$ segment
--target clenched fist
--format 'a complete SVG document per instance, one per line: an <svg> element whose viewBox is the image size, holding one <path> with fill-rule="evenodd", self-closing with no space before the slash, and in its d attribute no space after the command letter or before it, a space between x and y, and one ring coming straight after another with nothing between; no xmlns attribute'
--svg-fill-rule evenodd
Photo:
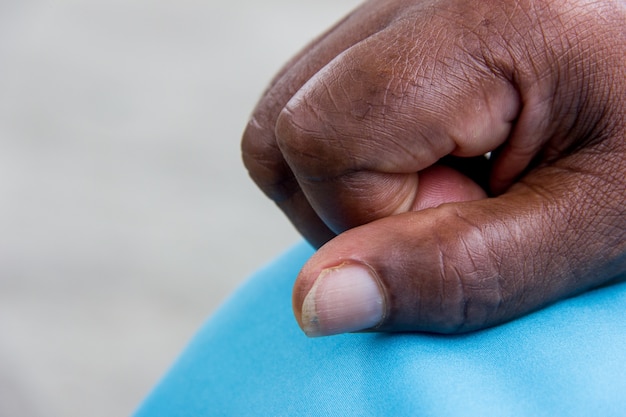
<svg viewBox="0 0 626 417"><path fill-rule="evenodd" d="M495 325L607 282L626 271L626 3L622 0L369 0L294 57L275 78L254 111L242 141L244 162L252 178L312 244L321 247L300 272L292 296L297 322L310 337L356 331L394 331L463 332Z"/></svg>

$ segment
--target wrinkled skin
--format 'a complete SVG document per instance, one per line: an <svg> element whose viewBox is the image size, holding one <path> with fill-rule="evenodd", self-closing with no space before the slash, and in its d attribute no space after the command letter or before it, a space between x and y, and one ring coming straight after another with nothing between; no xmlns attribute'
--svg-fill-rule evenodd
<svg viewBox="0 0 626 417"><path fill-rule="evenodd" d="M299 274L293 294L294 315L301 321L303 301L321 270L348 262L364 263L376 273L384 294L384 317L374 331L427 331L449 333L476 330L510 320L548 304L605 283L626 271L626 3L613 0L587 1L559 0L375 0L366 2L298 54L279 73L261 99L245 131L242 144L244 162L253 180L284 212L307 240L320 248Z"/></svg>

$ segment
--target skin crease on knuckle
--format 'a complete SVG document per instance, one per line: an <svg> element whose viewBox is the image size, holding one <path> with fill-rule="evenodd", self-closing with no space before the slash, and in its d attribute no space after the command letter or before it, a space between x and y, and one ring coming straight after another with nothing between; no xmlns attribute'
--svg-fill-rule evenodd
<svg viewBox="0 0 626 417"><path fill-rule="evenodd" d="M476 226L464 221L453 208L449 206L439 220L443 225L434 228L435 232L431 235L432 243L423 244L420 253L433 253L437 260L430 261L428 266L422 265L419 270L426 267L434 269L433 273L427 275L428 279L419 283L420 301L418 318L426 324L419 330L441 333L462 333L478 329L493 324L495 320L503 315L501 309L507 307L505 300L507 296L500 279L499 262L488 246L482 232ZM409 330L415 330L414 318L402 326ZM396 301L416 306L415 298ZM404 313L396 313L391 317L403 317ZM403 312L408 308L404 306L397 306ZM422 263L426 259L422 258L418 262ZM397 323L392 327L399 328Z"/></svg>
<svg viewBox="0 0 626 417"><path fill-rule="evenodd" d="M366 42L342 51L335 60L310 77L278 113L273 146L280 150L282 167L288 166L320 218L337 234L348 230L321 249L299 278L294 295L296 311L319 271L318 259L360 259L382 277L388 304L385 320L376 330L389 331L419 330L449 333L470 331L506 321L567 296L589 289L626 270L625 156L626 140L626 9L610 1L537 0L468 2L458 0L424 1L384 1L385 13L395 15ZM455 152L436 131L454 123L464 109L463 92L480 76L506 83L518 104L502 143L489 145L494 152L492 178L495 197L470 203L448 204L417 216L402 214L381 203L368 207L376 195L389 204L393 181L381 181L383 193L367 185L369 179L375 182L380 174L412 175L436 162L439 157ZM423 111L432 105L433 118L410 125L393 124L393 115L411 115L410 107ZM421 129L432 132L417 145L397 139L404 133ZM443 59L444 64L428 78L415 76L428 67L428 59ZM360 8L361 16L379 13L380 2L369 1ZM423 163L397 170L402 164L388 158L412 158ZM401 34L420 23L434 25L408 36ZM409 55L411 38L416 35L422 44ZM358 247L365 235L383 241ZM441 42L425 34L438 33L453 40ZM484 149L466 153L456 147L456 156L473 156ZM396 78L379 78L386 66ZM454 135L453 143L462 141L463 132ZM382 96L384 105L372 107ZM431 217L425 226L414 224ZM452 87L447 91L441 90L447 81ZM437 151L418 149L441 146ZM455 101L459 110L448 108ZM418 61L407 64L407 56ZM399 206L407 207L403 197ZM360 95L368 100L353 100Z"/></svg>

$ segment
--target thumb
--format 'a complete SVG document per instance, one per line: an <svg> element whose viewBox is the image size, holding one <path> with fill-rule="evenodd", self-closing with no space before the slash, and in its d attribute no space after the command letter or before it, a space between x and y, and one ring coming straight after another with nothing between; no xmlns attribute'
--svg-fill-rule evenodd
<svg viewBox="0 0 626 417"><path fill-rule="evenodd" d="M364 330L383 331L422 331L448 333L471 331L507 321L562 298L601 284L626 270L626 217L624 213L624 166L618 163L621 175L607 172L608 165L572 156L567 167L565 161L533 172L498 198L447 204L431 209L387 217L347 231L326 244L313 256L300 273L294 288L293 301L296 318L307 336L320 336ZM602 167L592 172L588 166Z"/></svg>

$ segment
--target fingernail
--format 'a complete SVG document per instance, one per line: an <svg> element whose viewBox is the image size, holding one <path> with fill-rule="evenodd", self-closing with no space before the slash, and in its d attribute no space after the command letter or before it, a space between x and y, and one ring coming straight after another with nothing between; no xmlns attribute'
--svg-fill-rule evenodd
<svg viewBox="0 0 626 417"><path fill-rule="evenodd" d="M318 277L304 300L302 307L301 322L304 332L311 337L325 336L362 330L373 328L381 322L385 311L383 297L379 283L372 270L364 265L356 264L344 264L337 267L323 270Z"/></svg>

